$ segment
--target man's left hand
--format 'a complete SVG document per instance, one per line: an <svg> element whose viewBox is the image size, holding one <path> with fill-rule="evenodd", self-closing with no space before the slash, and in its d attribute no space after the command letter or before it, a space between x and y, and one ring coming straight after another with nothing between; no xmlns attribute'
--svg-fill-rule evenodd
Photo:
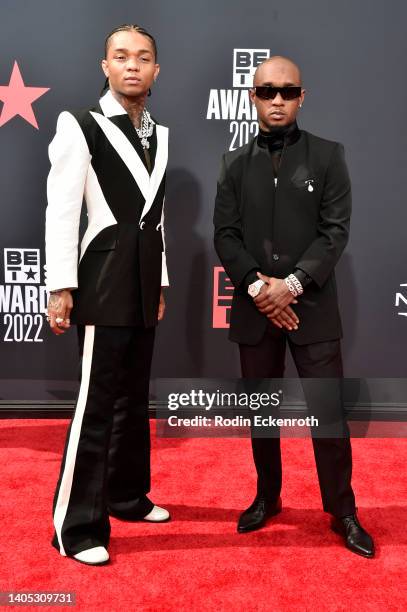
<svg viewBox="0 0 407 612"><path fill-rule="evenodd" d="M260 312L266 315L270 318L274 318L278 315L290 304L298 302L288 288L284 280L266 276L258 272L257 275L267 286L267 290L260 293L254 300L256 306Z"/></svg>
<svg viewBox="0 0 407 612"><path fill-rule="evenodd" d="M158 321L160 321L163 319L166 305L165 304L164 294L163 289L161 289L159 305L158 312Z"/></svg>

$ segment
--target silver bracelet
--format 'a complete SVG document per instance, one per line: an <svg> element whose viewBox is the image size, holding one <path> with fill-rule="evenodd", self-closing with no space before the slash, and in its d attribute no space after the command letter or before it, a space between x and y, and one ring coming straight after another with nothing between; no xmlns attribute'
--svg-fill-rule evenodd
<svg viewBox="0 0 407 612"><path fill-rule="evenodd" d="M289 279L287 276L284 280L284 281L292 295L296 298L298 294L293 284Z"/></svg>
<svg viewBox="0 0 407 612"><path fill-rule="evenodd" d="M289 276L284 279L287 286L289 290L295 298L296 296L302 295L304 291L301 283L294 274L290 274Z"/></svg>
<svg viewBox="0 0 407 612"><path fill-rule="evenodd" d="M290 274L289 277L291 281L296 289L298 295L302 295L304 292L304 290L302 285L298 278L294 275L296 274Z"/></svg>

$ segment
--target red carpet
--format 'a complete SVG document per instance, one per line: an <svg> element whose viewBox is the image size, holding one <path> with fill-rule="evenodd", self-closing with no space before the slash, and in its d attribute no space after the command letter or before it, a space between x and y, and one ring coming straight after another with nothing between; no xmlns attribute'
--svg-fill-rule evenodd
<svg viewBox="0 0 407 612"><path fill-rule="evenodd" d="M255 485L249 442L245 439L153 439L153 475L152 500L169 508L174 519L165 525L129 524L112 519L111 565L97 568L84 566L61 556L50 546L52 496L57 477L67 424L59 420L0 420L0 461L2 466L0 591L71 591L76 593L76 610L132 610L152 611L193 610L241 611L298 610L407 610L407 444L405 439L354 439L354 484L361 520L377 541L377 557L371 561L354 555L343 547L338 536L329 530L329 517L322 513L310 440L283 439L284 482L283 487L283 512L261 532L245 535L236 534L238 512L252 501Z"/></svg>

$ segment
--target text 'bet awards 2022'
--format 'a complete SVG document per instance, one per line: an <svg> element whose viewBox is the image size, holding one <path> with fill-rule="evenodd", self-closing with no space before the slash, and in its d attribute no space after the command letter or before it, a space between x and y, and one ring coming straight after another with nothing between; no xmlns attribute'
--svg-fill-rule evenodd
<svg viewBox="0 0 407 612"><path fill-rule="evenodd" d="M233 72L232 77L233 89L210 89L206 119L211 120L224 120L229 121L229 129L231 136L229 147L230 152L247 143L251 137L256 136L258 132L257 113L255 107L251 103L249 95L249 89L253 84L253 76L257 66L270 57L270 49L233 49Z"/></svg>
<svg viewBox="0 0 407 612"><path fill-rule="evenodd" d="M3 342L42 342L43 340L40 336L43 326L47 298L46 287L41 281L41 277L40 250L27 248L4 248L4 284L0 285L0 310L3 327Z"/></svg>

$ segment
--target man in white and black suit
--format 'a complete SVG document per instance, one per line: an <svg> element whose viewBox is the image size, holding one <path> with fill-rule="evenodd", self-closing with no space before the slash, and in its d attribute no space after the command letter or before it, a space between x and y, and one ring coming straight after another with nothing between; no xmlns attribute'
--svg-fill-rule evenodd
<svg viewBox="0 0 407 612"><path fill-rule="evenodd" d="M61 554L91 565L107 564L109 557L107 550L110 533L109 514L125 520L167 521L169 512L153 504L147 497L150 487L150 438L148 412L149 380L156 324L163 317L165 306L162 288L168 285L164 239L164 204L165 176L168 153L168 129L154 122L144 105L159 71L155 39L140 26L126 25L115 29L106 39L106 53L102 65L106 78L106 90L96 106L89 109L60 113L56 134L49 147L51 165L47 188L46 238L47 288L50 293L48 316L51 328L57 334L64 333L72 323L77 324L81 357L81 384L73 418L68 433L54 501L53 515L55 531L53 544ZM88 223L78 256L79 226L83 197L87 205Z"/></svg>

